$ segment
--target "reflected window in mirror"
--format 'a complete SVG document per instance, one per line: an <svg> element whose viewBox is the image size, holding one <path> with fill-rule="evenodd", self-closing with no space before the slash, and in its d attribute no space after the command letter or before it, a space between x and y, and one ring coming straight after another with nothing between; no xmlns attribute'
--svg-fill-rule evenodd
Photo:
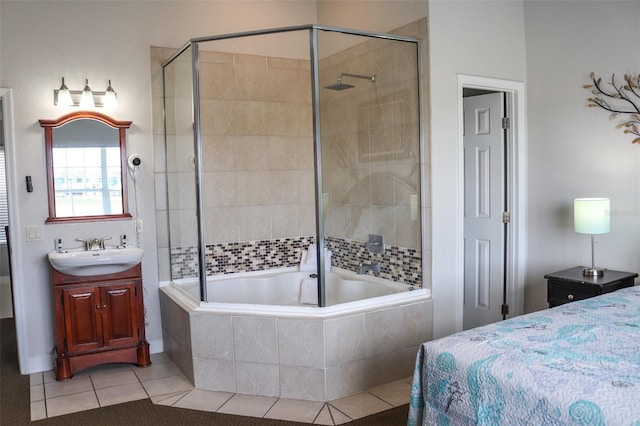
<svg viewBox="0 0 640 426"><path fill-rule="evenodd" d="M39 120L45 132L45 150L46 154L49 206L49 217L46 222L62 222L132 218L127 209L126 158L126 131L131 125L131 121L118 121L100 113L83 111L69 114L55 120Z"/></svg>

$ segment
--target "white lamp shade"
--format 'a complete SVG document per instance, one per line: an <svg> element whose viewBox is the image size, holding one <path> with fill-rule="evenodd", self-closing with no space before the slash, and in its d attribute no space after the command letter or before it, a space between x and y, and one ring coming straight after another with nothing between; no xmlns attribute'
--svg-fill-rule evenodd
<svg viewBox="0 0 640 426"><path fill-rule="evenodd" d="M114 90L111 85L111 80L109 80L109 83L104 95L103 102L103 106L106 108L113 108L118 106L118 102L116 94Z"/></svg>
<svg viewBox="0 0 640 426"><path fill-rule="evenodd" d="M60 106L72 106L74 103L71 96L69 89L65 87L65 88L58 91L57 105Z"/></svg>
<svg viewBox="0 0 640 426"><path fill-rule="evenodd" d="M81 95L80 102L80 107L83 108L93 108L95 105L93 97L93 93L88 85L88 80L86 80L85 86Z"/></svg>
<svg viewBox="0 0 640 426"><path fill-rule="evenodd" d="M607 198L579 198L574 200L574 228L576 233L587 234L604 234L610 232L610 200Z"/></svg>
<svg viewBox="0 0 640 426"><path fill-rule="evenodd" d="M116 93L112 90L107 90L105 93L103 100L103 106L106 108L113 108L118 106L118 102L117 100Z"/></svg>

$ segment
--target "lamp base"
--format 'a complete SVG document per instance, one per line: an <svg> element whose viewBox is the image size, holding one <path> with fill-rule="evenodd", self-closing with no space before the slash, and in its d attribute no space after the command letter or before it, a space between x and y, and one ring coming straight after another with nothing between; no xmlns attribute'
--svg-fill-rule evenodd
<svg viewBox="0 0 640 426"><path fill-rule="evenodd" d="M583 275L588 276L595 276L595 277L604 275L604 272L608 269L604 268L587 268L583 269Z"/></svg>

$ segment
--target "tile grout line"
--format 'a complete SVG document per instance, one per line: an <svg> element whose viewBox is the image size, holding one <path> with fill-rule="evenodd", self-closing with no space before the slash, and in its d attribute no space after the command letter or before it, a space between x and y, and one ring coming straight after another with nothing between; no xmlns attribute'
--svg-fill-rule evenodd
<svg viewBox="0 0 640 426"><path fill-rule="evenodd" d="M348 423L358 419L355 419L348 415L344 412L329 402L327 402L328 407L330 407L332 408L346 417L350 419ZM334 424L334 426L336 421L334 418L333 413L330 408L329 411L332 421Z"/></svg>
<svg viewBox="0 0 640 426"><path fill-rule="evenodd" d="M280 397L277 397L275 401L273 403L269 408L269 409L260 417L264 419L265 417L273 408L278 402L279 400L280 402Z"/></svg>
<svg viewBox="0 0 640 426"><path fill-rule="evenodd" d="M89 380L91 384L94 395L99 408L103 407L98 396L97 391L95 387L93 376L89 373Z"/></svg>
<svg viewBox="0 0 640 426"><path fill-rule="evenodd" d="M142 388L145 394L146 396L147 394L147 399L151 400L151 397L148 392L141 379L134 368L132 371L138 382Z"/></svg>
<svg viewBox="0 0 640 426"><path fill-rule="evenodd" d="M220 409L228 403L236 394L237 393L232 393L231 396L226 399L216 410L217 414L218 413ZM195 387L194 389L196 389Z"/></svg>
<svg viewBox="0 0 640 426"><path fill-rule="evenodd" d="M42 382L43 394L44 407L45 413L44 411L45 418L49 418L48 407L47 399L46 394L46 390L45 381L44 372L41 373L41 378Z"/></svg>
<svg viewBox="0 0 640 426"><path fill-rule="evenodd" d="M315 424L316 420L318 420L318 417L320 417L320 413L322 413L322 409L323 411L326 406L327 408L327 411L329 411L329 407L327 407L327 404L326 402L322 404L322 406L316 415L311 422L311 424ZM329 417L331 418L331 424L332 422L335 426L335 422L333 421L333 417L331 417L331 413L329 413Z"/></svg>

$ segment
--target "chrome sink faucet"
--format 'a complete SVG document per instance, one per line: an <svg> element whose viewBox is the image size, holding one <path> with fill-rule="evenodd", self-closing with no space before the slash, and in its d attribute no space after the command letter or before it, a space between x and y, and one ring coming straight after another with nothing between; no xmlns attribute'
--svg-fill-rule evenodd
<svg viewBox="0 0 640 426"><path fill-rule="evenodd" d="M83 242L85 247L85 251L98 250L104 250L105 246L104 242L112 238L111 236L105 236L107 237L99 238L101 239L97 238L87 240L81 239L77 239L77 241Z"/></svg>
<svg viewBox="0 0 640 426"><path fill-rule="evenodd" d="M363 274L367 272L368 271L372 271L379 274L380 272L380 264L378 261L374 261L370 264L365 264L362 262L359 263L357 271L357 274Z"/></svg>

